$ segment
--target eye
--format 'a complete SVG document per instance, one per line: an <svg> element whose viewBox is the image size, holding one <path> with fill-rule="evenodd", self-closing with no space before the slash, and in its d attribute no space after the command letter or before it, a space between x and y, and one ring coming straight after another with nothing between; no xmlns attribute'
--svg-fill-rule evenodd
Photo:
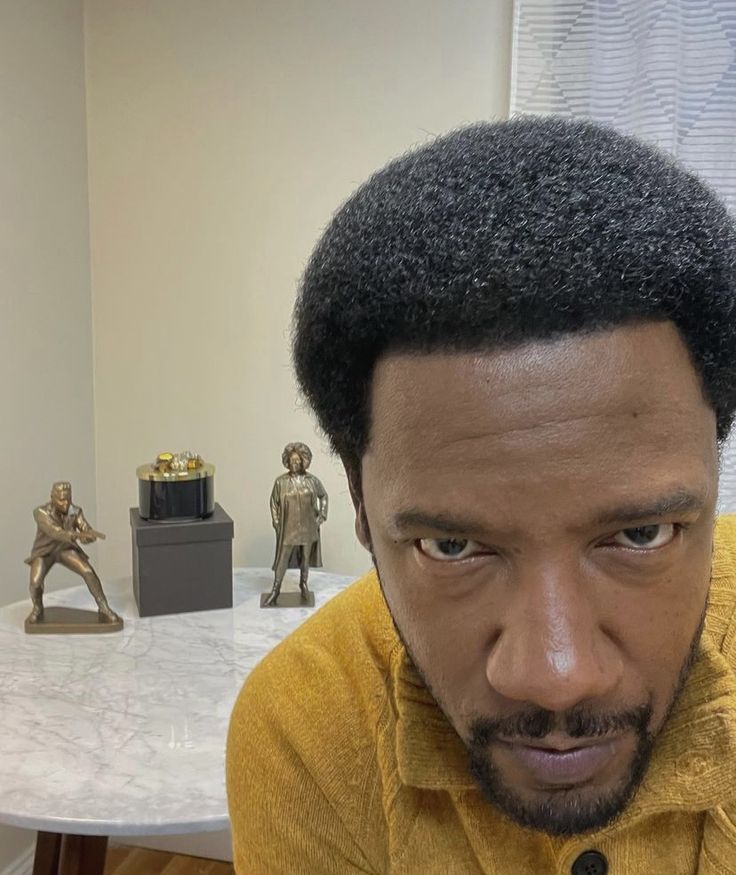
<svg viewBox="0 0 736 875"><path fill-rule="evenodd" d="M641 551L653 550L666 545L673 540L677 532L677 527L673 524L656 524L624 529L616 534L613 539L615 543L628 548Z"/></svg>
<svg viewBox="0 0 736 875"><path fill-rule="evenodd" d="M480 544L472 540L448 538L446 539L422 539L416 542L418 549L431 559L446 562L462 560L483 552L487 552Z"/></svg>

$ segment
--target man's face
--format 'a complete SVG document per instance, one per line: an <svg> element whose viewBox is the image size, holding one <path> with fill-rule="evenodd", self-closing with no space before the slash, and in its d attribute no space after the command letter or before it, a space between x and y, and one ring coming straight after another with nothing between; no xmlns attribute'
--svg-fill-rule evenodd
<svg viewBox="0 0 736 875"><path fill-rule="evenodd" d="M372 547L388 606L413 661L448 718L470 750L472 770L487 797L519 823L560 835L601 827L625 807L645 769L654 739L665 721L699 638L709 582L717 483L716 423L680 336L672 325L659 322L488 353L388 355L378 362L373 379L371 441L362 461L362 541Z"/></svg>
<svg viewBox="0 0 736 875"><path fill-rule="evenodd" d="M67 514L71 505L71 493L67 490L54 490L52 493L52 504L57 513L63 515Z"/></svg>

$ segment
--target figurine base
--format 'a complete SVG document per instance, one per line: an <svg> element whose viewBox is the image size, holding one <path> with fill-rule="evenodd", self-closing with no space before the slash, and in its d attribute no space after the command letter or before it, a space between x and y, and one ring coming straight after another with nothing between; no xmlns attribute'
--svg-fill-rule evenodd
<svg viewBox="0 0 736 875"><path fill-rule="evenodd" d="M281 592L279 595L275 604L267 607L282 608L309 607L315 607L315 598L314 594L311 590L306 597L302 596L301 592ZM260 594L260 607L264 609L266 600L270 597L270 592Z"/></svg>
<svg viewBox="0 0 736 875"><path fill-rule="evenodd" d="M123 627L123 620L112 622L100 622L97 611L91 611L74 608L56 606L44 608L43 618L35 622L25 621L25 632L29 634L100 634L121 631Z"/></svg>

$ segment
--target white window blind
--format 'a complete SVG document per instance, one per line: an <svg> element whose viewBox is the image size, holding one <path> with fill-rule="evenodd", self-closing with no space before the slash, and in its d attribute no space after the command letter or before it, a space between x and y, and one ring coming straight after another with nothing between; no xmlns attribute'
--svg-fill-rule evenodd
<svg viewBox="0 0 736 875"><path fill-rule="evenodd" d="M589 117L637 135L668 150L706 179L720 193L732 211L736 210L736 0L515 0L511 97L511 114L556 114L572 117ZM736 511L736 433L732 435L723 457L720 501L722 510Z"/></svg>

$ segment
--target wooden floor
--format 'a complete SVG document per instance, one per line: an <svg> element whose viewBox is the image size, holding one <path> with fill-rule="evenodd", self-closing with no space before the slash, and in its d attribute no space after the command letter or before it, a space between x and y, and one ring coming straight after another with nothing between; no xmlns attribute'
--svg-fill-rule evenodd
<svg viewBox="0 0 736 875"><path fill-rule="evenodd" d="M228 863L172 854L159 851L124 847L109 847L107 854L105 868L105 875L234 875L234 867Z"/></svg>

